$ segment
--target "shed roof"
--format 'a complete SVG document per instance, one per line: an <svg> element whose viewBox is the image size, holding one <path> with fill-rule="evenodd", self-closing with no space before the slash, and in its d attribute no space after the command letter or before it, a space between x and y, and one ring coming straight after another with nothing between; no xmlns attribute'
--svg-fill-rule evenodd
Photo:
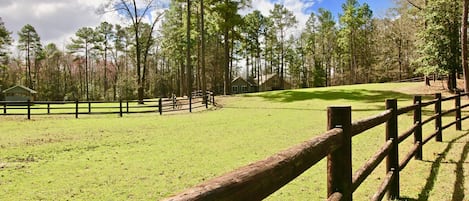
<svg viewBox="0 0 469 201"><path fill-rule="evenodd" d="M32 94L37 94L37 91L34 90L24 86L20 85L16 85L16 86L11 87L2 91L4 93L8 93L12 91L20 89L18 90L21 90L26 91Z"/></svg>

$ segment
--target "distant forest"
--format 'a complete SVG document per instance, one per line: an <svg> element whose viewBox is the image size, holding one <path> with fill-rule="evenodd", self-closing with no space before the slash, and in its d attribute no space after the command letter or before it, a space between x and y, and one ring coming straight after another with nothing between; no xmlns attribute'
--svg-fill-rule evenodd
<svg viewBox="0 0 469 201"><path fill-rule="evenodd" d="M256 10L244 15L240 15L240 10L249 7L251 2L247 0L172 0L167 10L157 10L158 0L113 0L102 6L99 12L118 12L125 22L118 24L103 22L98 27L81 27L63 51L55 44L43 44L34 27L27 24L17 33L7 30L0 17L0 88L4 89L19 84L38 91L38 100L110 100L167 97L173 93L180 96L187 95L194 90L211 90L219 94L231 94L231 80L239 75L251 83L265 75L276 74L295 88L318 87L362 83L385 82L432 74L448 76L449 89L455 88L455 78L467 68L466 55L467 29L467 1L428 0L395 0L395 8L390 8L384 17L376 18L367 3L360 4L357 0L347 0L342 6L342 12L337 16L323 8L312 14L305 25L300 25L292 12L282 5L276 4L267 16ZM10 52L13 43L12 34L19 34L16 48L22 53L16 57ZM304 27L301 31L293 33L293 27Z"/></svg>

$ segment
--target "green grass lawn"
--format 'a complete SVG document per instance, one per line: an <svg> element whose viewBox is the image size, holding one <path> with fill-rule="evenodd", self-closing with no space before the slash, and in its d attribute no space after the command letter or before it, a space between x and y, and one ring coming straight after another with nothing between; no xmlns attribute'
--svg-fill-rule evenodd
<svg viewBox="0 0 469 201"><path fill-rule="evenodd" d="M224 108L188 114L167 115L149 114L133 114L119 118L115 115L91 116L83 115L79 118L57 116L33 116L32 121L25 120L25 116L11 117L0 116L0 200L158 200L236 168L267 157L279 151L323 133L326 129L326 108L330 105L352 105L352 119L356 120L380 113L384 108L384 98L398 98L399 107L410 105L413 96L392 91L393 89L415 85L414 83L396 84L374 84L272 92L217 98ZM443 143L431 142L424 147L424 160L411 162L401 174L401 195L409 200L456 200L465 195L467 200L469 193L467 169L469 146L467 131L455 131L451 128L445 132ZM271 196L267 200L324 200L326 196L326 169L324 160ZM384 142L384 125L353 138L353 168L358 169ZM354 194L355 200L368 200L377 189L385 174L384 162ZM399 131L407 130L412 124L412 114L400 116ZM401 147L403 157L410 146L412 137ZM433 129L433 124L424 127L428 135ZM427 116L431 115L433 108L429 107L424 112ZM446 117L442 123L451 122L455 117ZM444 107L452 107L453 103L446 103ZM462 129L469 128L465 121Z"/></svg>

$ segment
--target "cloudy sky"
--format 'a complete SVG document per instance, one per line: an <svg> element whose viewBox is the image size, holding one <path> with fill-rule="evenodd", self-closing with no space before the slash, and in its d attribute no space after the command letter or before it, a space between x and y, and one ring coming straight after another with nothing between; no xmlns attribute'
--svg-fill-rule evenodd
<svg viewBox="0 0 469 201"><path fill-rule="evenodd" d="M69 40L79 28L88 26L93 27L97 26L102 21L107 21L113 23L122 23L122 20L114 13L98 14L97 10L103 2L108 0L0 0L0 15L8 30L13 32L13 36L16 41L18 32L25 24L31 24L36 30L41 37L41 41L45 44L52 42L56 43L60 47ZM322 7L332 11L337 19L337 14L341 9L341 5L346 0L252 0L252 6L249 10L259 9L265 15L269 15L269 11L273 8L274 3L283 3L285 7L294 12L299 22L298 29L305 23L310 13L317 11L318 8ZM374 15L380 17L384 16L385 10L393 5L391 0L358 0L362 3L365 2L369 4L374 12ZM168 0L159 0L162 1L170 1Z"/></svg>

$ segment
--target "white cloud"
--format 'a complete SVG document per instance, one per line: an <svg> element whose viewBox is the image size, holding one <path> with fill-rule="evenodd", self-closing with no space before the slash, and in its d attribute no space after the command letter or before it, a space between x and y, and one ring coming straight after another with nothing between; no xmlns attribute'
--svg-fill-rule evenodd
<svg viewBox="0 0 469 201"><path fill-rule="evenodd" d="M303 28L304 28L307 21L311 13L307 13L308 8L310 8L317 2L323 1L321 0L310 0L305 2L298 0L282 0L278 1L268 0L258 0L256 1L252 1L252 5L250 8L242 10L240 14L244 15L255 10L259 10L264 16L269 16L271 11L274 7L274 3L282 4L290 11L294 14L298 22L296 26L291 28L289 31L291 33L296 33L294 34L300 33Z"/></svg>
<svg viewBox="0 0 469 201"><path fill-rule="evenodd" d="M305 13L306 9L312 7L315 2L315 1L302 2L297 0L284 0L284 5L288 10L292 11L294 15L295 15L298 22L297 27L293 28L292 33L300 33L303 28L304 28L306 23L310 16L310 13Z"/></svg>
<svg viewBox="0 0 469 201"><path fill-rule="evenodd" d="M64 42L69 40L80 27L94 27L99 25L101 21L107 21L111 23L122 23L116 13L108 13L102 16L96 12L103 1L89 0L39 0L2 0L0 3L0 11L2 19L8 30L13 32L12 35L16 42L18 33L24 25L31 24L37 31L44 45L48 43L55 43L60 47L64 46Z"/></svg>
<svg viewBox="0 0 469 201"><path fill-rule="evenodd" d="M267 16L270 14L270 9L271 11L274 7L274 4L272 3L268 0L258 0L256 1L252 1L252 4L250 8L245 9L240 12L242 14L240 15L245 15L255 10L259 10L262 14L262 15Z"/></svg>
<svg viewBox="0 0 469 201"><path fill-rule="evenodd" d="M13 32L12 36L17 42L17 34L24 25L31 24L36 30L41 38L41 41L45 44L53 42L62 47L74 34L80 27L94 27L99 25L101 21L107 21L114 24L118 23L122 24L124 20L115 12L111 12L104 14L98 14L97 11L100 5L106 1L102 0L0 0L0 9L1 17L8 30ZM294 13L299 23L296 28L292 29L292 32L298 32L304 25L309 16L304 12L306 8L310 7L314 3L303 3L297 0L283 0L278 2L284 4L286 8ZM252 1L252 8L243 10L241 14L246 14L254 10L260 10L263 15L268 16L275 5L269 0ZM160 7L167 7L169 4L169 0L159 0Z"/></svg>

